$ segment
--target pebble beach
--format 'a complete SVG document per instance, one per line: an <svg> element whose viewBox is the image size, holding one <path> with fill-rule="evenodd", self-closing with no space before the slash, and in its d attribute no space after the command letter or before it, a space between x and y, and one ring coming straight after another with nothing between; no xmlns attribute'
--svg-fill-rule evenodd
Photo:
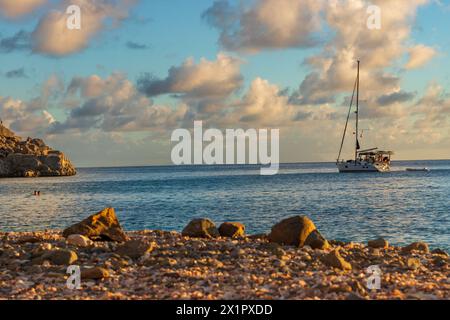
<svg viewBox="0 0 450 320"><path fill-rule="evenodd" d="M178 232L152 231L125 232L128 240L125 244L108 241L91 241L86 237L72 237L69 242L60 229L42 232L15 233L0 233L0 299L153 299L198 299L202 300L219 299L328 299L332 300L377 299L421 299L430 300L450 298L450 271L448 254L441 250L429 251L427 247L416 245L407 249L389 246L382 248L372 248L365 244L330 242L329 249L313 249L309 246L298 247L281 245L271 242L263 235L229 238L221 237L205 239L184 236ZM67 288L67 265L78 265L81 269L81 285L79 289ZM367 268L374 265L379 266L381 273L380 290L369 290ZM340 259L349 265L339 264Z"/></svg>

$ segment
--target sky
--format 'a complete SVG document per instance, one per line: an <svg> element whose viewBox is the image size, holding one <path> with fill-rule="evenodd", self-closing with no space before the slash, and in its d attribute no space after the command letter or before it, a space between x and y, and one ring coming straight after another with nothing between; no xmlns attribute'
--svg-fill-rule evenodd
<svg viewBox="0 0 450 320"><path fill-rule="evenodd" d="M395 151L395 159L450 159L450 133L449 58L450 2L438 0L216 0L0 0L0 119L22 137L42 137L50 146L64 151L77 166L114 166L170 164L171 134L177 128L193 128L193 120L202 120L205 127L224 129L231 128L280 129L280 158L282 162L335 161L338 150L356 74L356 60L361 59L361 144L365 147L377 147ZM77 5L81 10L81 29L67 29L69 5ZM352 127L344 149L344 158L352 155ZM368 22L379 16L379 28L368 28ZM371 6L379 8L379 15L374 16Z"/></svg>

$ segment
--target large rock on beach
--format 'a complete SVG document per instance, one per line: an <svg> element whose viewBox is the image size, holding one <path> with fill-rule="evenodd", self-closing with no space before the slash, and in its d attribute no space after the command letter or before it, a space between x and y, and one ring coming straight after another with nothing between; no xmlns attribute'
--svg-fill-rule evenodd
<svg viewBox="0 0 450 320"><path fill-rule="evenodd" d="M368 241L368 246L371 248L377 249L384 248L388 248L389 246L389 242L382 238L377 238L379 239L373 240Z"/></svg>
<svg viewBox="0 0 450 320"><path fill-rule="evenodd" d="M125 243L117 248L116 253L122 256L127 256L133 259L135 259L139 258L144 255L151 252L154 248L154 243L143 239L141 240L131 240Z"/></svg>
<svg viewBox="0 0 450 320"><path fill-rule="evenodd" d="M54 264L59 265L70 265L79 259L77 255L76 252L75 252L71 250L54 250L48 257L50 261Z"/></svg>
<svg viewBox="0 0 450 320"><path fill-rule="evenodd" d="M339 250L335 249L329 253L324 255L320 257L320 260L326 265L331 267L340 269L345 270L352 270L352 267L350 263L346 261L345 260L340 254Z"/></svg>
<svg viewBox="0 0 450 320"><path fill-rule="evenodd" d="M410 253L414 251L426 253L429 253L429 247L427 243L423 242L415 242L403 248L402 249L402 253Z"/></svg>
<svg viewBox="0 0 450 320"><path fill-rule="evenodd" d="M202 238L215 238L220 236L219 232L217 229L215 224L209 219L194 219L182 230L182 235L187 237Z"/></svg>
<svg viewBox="0 0 450 320"><path fill-rule="evenodd" d="M301 247L304 246L306 241L311 234L316 228L314 224L308 217L304 216L297 216L289 218L283 220L272 227L271 232L268 237L269 241L277 243L281 245L285 245ZM316 243L316 241L319 237L317 233L311 237L309 243Z"/></svg>
<svg viewBox="0 0 450 320"><path fill-rule="evenodd" d="M27 177L50 176L70 176L76 174L76 170L70 161L62 152L52 149L48 146L40 139L36 139L28 138L25 140L17 136L13 132L0 124L0 177Z"/></svg>
<svg viewBox="0 0 450 320"><path fill-rule="evenodd" d="M42 241L42 238L34 236L27 236L19 238L16 242L17 244L34 243L38 243Z"/></svg>
<svg viewBox="0 0 450 320"><path fill-rule="evenodd" d="M97 280L107 278L110 276L109 272L107 269L100 267L95 267L91 268L85 269L81 271L81 279L84 280Z"/></svg>
<svg viewBox="0 0 450 320"><path fill-rule="evenodd" d="M48 261L55 265L70 265L74 263L74 262L78 260L78 255L73 250L59 249L48 250L42 251L41 255L33 259L32 262L34 264L42 264L44 261Z"/></svg>
<svg viewBox="0 0 450 320"><path fill-rule="evenodd" d="M124 242L128 240L128 238L122 228L116 216L113 208L107 208L99 212L90 216L84 220L67 228L63 232L63 236L67 238L71 235L83 235L94 241L109 241Z"/></svg>
<svg viewBox="0 0 450 320"><path fill-rule="evenodd" d="M221 224L218 230L220 234L220 236L225 237L235 238L238 237L243 237L245 234L245 227L246 226L241 223L235 222L226 222Z"/></svg>
<svg viewBox="0 0 450 320"><path fill-rule="evenodd" d="M93 244L92 240L91 240L85 236L78 234L72 234L67 237L67 243L78 247L87 247L92 245Z"/></svg>
<svg viewBox="0 0 450 320"><path fill-rule="evenodd" d="M439 248L437 248L433 250L432 253L436 255L442 255L448 257L449 257L448 253L445 251Z"/></svg>
<svg viewBox="0 0 450 320"><path fill-rule="evenodd" d="M329 242L322 236L318 230L313 230L310 234L306 239L304 245L310 246L313 249L318 249L323 250L329 248L330 246Z"/></svg>

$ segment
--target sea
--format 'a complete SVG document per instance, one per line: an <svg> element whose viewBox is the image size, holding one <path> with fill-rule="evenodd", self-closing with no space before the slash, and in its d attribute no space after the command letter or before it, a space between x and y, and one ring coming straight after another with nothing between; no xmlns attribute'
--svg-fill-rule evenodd
<svg viewBox="0 0 450 320"><path fill-rule="evenodd" d="M206 217L214 221L217 225L225 221L239 221L246 225L248 234L269 232L271 227L282 219L297 215L306 215L312 219L321 233L328 239L362 242L381 237L396 245L403 245L418 241L425 241L433 248L450 249L450 161L398 161L393 163L393 170L389 173L355 173L339 174L334 163L307 163L281 164L278 176L260 176L260 166L247 165L225 166L170 166L91 168L79 168L77 176L67 177L0 179L0 232L35 231L49 229L63 229L106 207L113 207L124 229L129 230L141 230L145 229L179 231L193 218ZM408 172L405 168L421 168L428 167L431 172ZM35 190L42 191L40 196L33 196Z"/></svg>

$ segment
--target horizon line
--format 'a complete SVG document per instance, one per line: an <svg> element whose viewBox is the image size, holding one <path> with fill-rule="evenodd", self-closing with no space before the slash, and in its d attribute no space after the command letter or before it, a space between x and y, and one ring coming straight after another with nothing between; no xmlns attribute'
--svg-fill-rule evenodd
<svg viewBox="0 0 450 320"><path fill-rule="evenodd" d="M153 167L203 167L226 166L257 166L263 164L215 164L211 165L205 164L185 164L181 165L169 164L147 164L145 165L113 165L107 166L109 165L97 166L76 166L76 168L82 169L105 168L130 168ZM280 162L279 165L305 164L330 164L337 163L334 161L300 161L298 162ZM396 162L409 161L450 161L450 159L399 159L391 161L394 163Z"/></svg>

